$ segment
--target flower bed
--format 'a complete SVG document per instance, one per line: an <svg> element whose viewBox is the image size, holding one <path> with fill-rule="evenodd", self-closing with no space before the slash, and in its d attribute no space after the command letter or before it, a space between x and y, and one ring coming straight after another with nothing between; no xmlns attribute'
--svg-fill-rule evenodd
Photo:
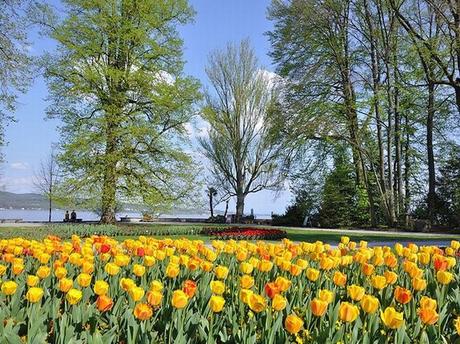
<svg viewBox="0 0 460 344"><path fill-rule="evenodd" d="M203 234L207 235L223 240L279 240L286 237L286 231L277 229L265 228L236 227L224 228L204 228L202 232Z"/></svg>
<svg viewBox="0 0 460 344"><path fill-rule="evenodd" d="M460 339L460 242L454 240L446 249L435 246L400 245L369 248L366 242L356 243L345 237L335 248L321 242L309 243L305 242L295 243L286 239L279 243L213 240L210 246L199 240L139 237L121 242L114 238L103 236L79 237L74 235L69 241L50 236L42 241L19 238L0 240L0 342L17 343L211 343L399 343L457 343Z"/></svg>

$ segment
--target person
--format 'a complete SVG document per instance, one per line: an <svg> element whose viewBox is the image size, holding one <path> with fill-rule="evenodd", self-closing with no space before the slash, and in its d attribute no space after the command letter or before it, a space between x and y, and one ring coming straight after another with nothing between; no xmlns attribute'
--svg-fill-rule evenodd
<svg viewBox="0 0 460 344"><path fill-rule="evenodd" d="M65 215L64 222L69 222L70 216L69 217L69 212L70 211L66 210Z"/></svg>
<svg viewBox="0 0 460 344"><path fill-rule="evenodd" d="M71 220L72 222L76 222L77 216L76 212L75 211L74 209L71 213Z"/></svg>

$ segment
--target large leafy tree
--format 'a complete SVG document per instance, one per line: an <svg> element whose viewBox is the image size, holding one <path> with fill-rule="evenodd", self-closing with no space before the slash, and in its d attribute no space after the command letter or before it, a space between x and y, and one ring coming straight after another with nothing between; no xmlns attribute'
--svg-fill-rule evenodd
<svg viewBox="0 0 460 344"><path fill-rule="evenodd" d="M46 74L49 83L51 103L48 112L51 117L58 117L63 121L60 161L64 169L68 187L85 198L95 195L99 197L102 211L101 222L110 223L115 221L115 207L119 200L140 200L151 206L166 206L185 198L193 188L195 175L190 156L185 153L186 135L184 124L188 122L193 114L193 105L199 96L199 85L197 81L183 75L182 42L176 29L177 25L187 23L192 19L193 11L186 0L66 0L67 17L52 30L51 35L58 43L58 53L50 58Z"/></svg>
<svg viewBox="0 0 460 344"><path fill-rule="evenodd" d="M244 212L244 203L247 195L266 189L276 189L281 186L284 175L280 164L283 154L283 148L280 143L279 136L270 119L273 107L276 101L276 88L273 83L260 68L253 50L248 41L244 41L239 45L230 45L222 51L217 51L211 55L206 71L215 92L207 94L207 105L203 111L202 117L208 122L210 127L209 136L200 140L205 155L210 162L212 175L216 185L220 186L228 196L236 197L236 213L237 221L241 219Z"/></svg>

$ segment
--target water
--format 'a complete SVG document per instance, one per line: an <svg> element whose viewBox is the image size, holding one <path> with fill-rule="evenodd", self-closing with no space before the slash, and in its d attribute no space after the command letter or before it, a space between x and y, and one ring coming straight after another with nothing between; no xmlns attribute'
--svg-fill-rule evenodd
<svg viewBox="0 0 460 344"><path fill-rule="evenodd" d="M22 219L22 221L48 221L48 210L13 209L0 209L0 219ZM78 218L84 221L98 221L101 217L94 212L86 211L76 211ZM171 215L166 214L158 216L161 218L169 217L180 218L208 218L209 214L173 214ZM65 213L65 210L56 209L52 211L52 221L63 221ZM130 212L123 212L116 214L117 221L122 217L128 216L131 217L142 217L142 213ZM70 212L73 209L69 209Z"/></svg>

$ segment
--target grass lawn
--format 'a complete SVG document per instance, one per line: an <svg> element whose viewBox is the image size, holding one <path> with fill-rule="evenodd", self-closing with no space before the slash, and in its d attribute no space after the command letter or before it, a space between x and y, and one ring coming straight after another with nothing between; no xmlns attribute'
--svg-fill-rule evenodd
<svg viewBox="0 0 460 344"><path fill-rule="evenodd" d="M95 228L109 231L105 234L115 236L120 240L131 238L135 238L141 235L146 235L161 239L167 237L174 238L187 238L193 240L202 240L208 242L213 239L207 235L198 234L201 228L211 226L208 224L175 224L119 224L115 227L94 226L82 225L67 225L55 224L50 226L46 224L34 227L17 225L15 226L5 226L0 228L0 238L21 237L39 239L45 237L49 234L60 235L68 238L74 232L81 236L89 235ZM365 232L342 230L302 229L278 227L287 231L287 238L294 241L314 242L319 240L324 242L333 243L340 241L340 237L344 235L348 236L355 241L365 240L370 242L374 241L381 242L389 242L404 241L417 242L429 240L439 241L441 240L446 241L456 239L453 235L413 233L407 232L387 232L369 231ZM460 238L460 234L455 237Z"/></svg>

